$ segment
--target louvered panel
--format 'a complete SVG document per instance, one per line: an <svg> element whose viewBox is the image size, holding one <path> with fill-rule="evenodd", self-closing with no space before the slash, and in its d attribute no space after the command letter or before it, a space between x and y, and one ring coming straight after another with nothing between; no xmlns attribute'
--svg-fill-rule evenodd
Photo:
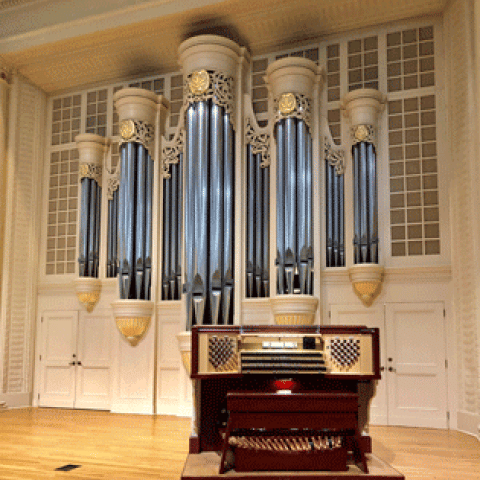
<svg viewBox="0 0 480 480"><path fill-rule="evenodd" d="M31 382L31 337L33 317L32 301L33 287L36 277L35 252L37 240L35 236L35 196L36 168L39 131L38 130L41 99L37 89L26 84L20 84L17 108L17 136L14 175L13 206L10 231L11 239L10 271L7 314L6 344L4 368L4 392L9 393L21 393L29 391Z"/></svg>
<svg viewBox="0 0 480 480"><path fill-rule="evenodd" d="M458 392L460 410L472 413L478 413L480 406L480 396L477 329L477 300L475 292L476 278L475 266L474 235L472 218L476 215L472 182L475 166L471 163L475 156L472 142L475 137L474 126L473 96L474 86L470 75L465 74L470 68L469 59L468 12L463 1L457 0L449 5L446 14L447 37L449 41L451 63L449 67L449 91L451 95L450 125L451 127L453 176L452 183L452 257L454 280L454 301L457 321L458 367Z"/></svg>

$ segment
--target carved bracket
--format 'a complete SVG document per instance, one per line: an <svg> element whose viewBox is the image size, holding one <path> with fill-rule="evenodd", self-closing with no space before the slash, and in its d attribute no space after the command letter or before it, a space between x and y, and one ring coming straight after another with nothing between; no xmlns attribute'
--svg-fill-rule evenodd
<svg viewBox="0 0 480 480"><path fill-rule="evenodd" d="M260 133L259 129L254 120L247 116L245 119L245 135L246 143L251 145L251 149L253 154L261 154L262 158L262 162L260 165L261 168L265 168L270 166L270 134L266 133Z"/></svg>
<svg viewBox="0 0 480 480"><path fill-rule="evenodd" d="M79 178L80 182L83 178L89 178L95 180L101 187L102 181L102 166L93 164L81 164L79 168Z"/></svg>
<svg viewBox="0 0 480 480"><path fill-rule="evenodd" d="M376 146L376 130L374 125L368 124L360 124L352 127L351 128L352 145L363 142L371 143Z"/></svg>
<svg viewBox="0 0 480 480"><path fill-rule="evenodd" d="M165 142L165 145L162 149L162 174L164 178L170 178L170 170L169 166L173 164L178 164L179 160L179 155L184 152L185 142L185 131L183 128L178 130L173 139L169 142Z"/></svg>

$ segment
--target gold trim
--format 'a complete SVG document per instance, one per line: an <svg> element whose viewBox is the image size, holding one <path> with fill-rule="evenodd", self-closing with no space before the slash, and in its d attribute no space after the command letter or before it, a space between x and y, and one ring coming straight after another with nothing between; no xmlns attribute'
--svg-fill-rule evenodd
<svg viewBox="0 0 480 480"><path fill-rule="evenodd" d="M133 120L127 119L129 120L123 120L120 125L120 132L122 139L127 140L133 137L135 133L135 124Z"/></svg>
<svg viewBox="0 0 480 480"><path fill-rule="evenodd" d="M210 76L206 70L202 69L193 73L190 80L189 86L190 92L194 95L200 95L206 92L210 85Z"/></svg>
<svg viewBox="0 0 480 480"><path fill-rule="evenodd" d="M369 130L367 126L365 125L357 125L355 129L354 135L356 140L360 142L364 141L368 138L369 134Z"/></svg>
<svg viewBox="0 0 480 480"><path fill-rule="evenodd" d="M100 290L96 291L90 292L77 292L77 297L80 303L82 303L88 312L91 313L98 302L100 298Z"/></svg>
<svg viewBox="0 0 480 480"><path fill-rule="evenodd" d="M283 115L287 115L293 112L297 107L297 102L294 94L292 93L285 93L287 94L282 94L279 100L279 110Z"/></svg>
<svg viewBox="0 0 480 480"><path fill-rule="evenodd" d="M132 346L136 346L139 342L145 335L148 329L150 322L151 317L139 317L125 318L121 317L115 319L116 325L120 332Z"/></svg>
<svg viewBox="0 0 480 480"><path fill-rule="evenodd" d="M353 288L355 293L366 307L370 307L373 303L375 299L380 293L382 286L381 281L362 281L353 283Z"/></svg>

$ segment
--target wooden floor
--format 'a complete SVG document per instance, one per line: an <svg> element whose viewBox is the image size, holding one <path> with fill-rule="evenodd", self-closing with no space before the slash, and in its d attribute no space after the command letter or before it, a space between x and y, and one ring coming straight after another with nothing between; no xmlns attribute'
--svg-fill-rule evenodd
<svg viewBox="0 0 480 480"><path fill-rule="evenodd" d="M132 480L179 480L188 451L188 438L190 430L190 420L175 417L157 416L122 415L91 411L30 408L26 409L0 411L0 480L89 479ZM405 475L407 480L480 480L480 443L472 437L458 432L437 430L389 427L371 427L374 453ZM68 463L82 467L66 472L54 471Z"/></svg>

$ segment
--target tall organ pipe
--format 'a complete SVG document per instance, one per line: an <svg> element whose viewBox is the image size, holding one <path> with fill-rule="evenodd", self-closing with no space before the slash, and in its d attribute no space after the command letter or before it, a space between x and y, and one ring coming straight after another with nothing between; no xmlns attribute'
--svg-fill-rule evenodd
<svg viewBox="0 0 480 480"><path fill-rule="evenodd" d="M193 325L206 323L223 324L234 323L232 317L234 269L233 259L234 249L234 168L233 157L234 133L229 114L212 100L203 100L190 104L186 113L185 205L185 263L186 267L184 289L187 305L187 330Z"/></svg>
<svg viewBox="0 0 480 480"><path fill-rule="evenodd" d="M118 225L118 189L112 193L112 198L108 200L108 227L107 250L107 277L112 278L117 276L117 247Z"/></svg>
<svg viewBox="0 0 480 480"><path fill-rule="evenodd" d="M263 261L262 272L263 296L268 298L269 294L269 274L270 270L269 266L270 258L269 260L270 246L270 203L270 168L262 168L263 185L264 185L262 206L263 208L263 220L262 224L263 230L263 253L262 257ZM257 161L261 161L259 157Z"/></svg>
<svg viewBox="0 0 480 480"><path fill-rule="evenodd" d="M150 299L151 275L151 256L152 252L151 241L152 231L151 227L152 217L153 171L152 159L143 145L136 142L130 142L122 145L121 150L121 179L119 189L119 227L118 232L119 258L120 272L119 270L120 294L122 299L139 299L146 300Z"/></svg>
<svg viewBox="0 0 480 480"><path fill-rule="evenodd" d="M278 294L313 294L312 275L313 271L312 182L312 139L304 120L291 117L278 121L276 127L277 149L277 290Z"/></svg>
<svg viewBox="0 0 480 480"><path fill-rule="evenodd" d="M247 297L255 297L254 288L255 262L255 249L256 245L255 240L255 231L257 226L255 223L255 197L256 188L255 161L255 157L249 144L247 147L247 228L247 264L246 268L247 278Z"/></svg>
<svg viewBox="0 0 480 480"><path fill-rule="evenodd" d="M354 211L355 209L354 221L355 239L354 241L355 249L354 263L378 263L378 204L377 189L375 148L372 143L363 141L357 143L352 147L354 162Z"/></svg>

